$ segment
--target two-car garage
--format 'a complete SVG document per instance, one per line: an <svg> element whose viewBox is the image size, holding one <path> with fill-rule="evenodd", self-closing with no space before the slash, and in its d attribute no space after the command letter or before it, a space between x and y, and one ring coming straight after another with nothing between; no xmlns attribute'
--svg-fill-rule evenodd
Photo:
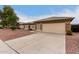
<svg viewBox="0 0 79 59"><path fill-rule="evenodd" d="M54 24L50 23L46 23L48 24L42 24L42 32L55 33L63 33L64 35L65 31L65 23L52 23Z"/></svg>
<svg viewBox="0 0 79 59"><path fill-rule="evenodd" d="M41 32L52 33L62 34L66 34L67 31L65 30L71 31L71 24L70 23L73 19L73 17L50 17L48 18L39 20L35 22L36 24L36 25L40 24L39 29L38 26L35 27L37 27L36 31L40 30Z"/></svg>

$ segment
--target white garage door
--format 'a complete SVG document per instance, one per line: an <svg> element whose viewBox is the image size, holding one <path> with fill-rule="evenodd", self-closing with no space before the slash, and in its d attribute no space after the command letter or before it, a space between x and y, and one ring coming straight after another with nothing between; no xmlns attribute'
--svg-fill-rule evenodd
<svg viewBox="0 0 79 59"><path fill-rule="evenodd" d="M42 29L43 32L54 33L64 33L65 35L65 23L48 23L41 25L43 26Z"/></svg>

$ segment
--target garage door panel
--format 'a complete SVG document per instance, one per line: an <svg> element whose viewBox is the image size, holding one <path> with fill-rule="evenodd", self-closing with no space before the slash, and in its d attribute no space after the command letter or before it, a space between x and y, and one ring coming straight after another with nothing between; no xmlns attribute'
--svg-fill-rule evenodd
<svg viewBox="0 0 79 59"><path fill-rule="evenodd" d="M54 24L51 23L49 24L45 24L41 25L43 26L42 29L43 27L42 31L44 32L55 33L65 33L65 23L52 23Z"/></svg>

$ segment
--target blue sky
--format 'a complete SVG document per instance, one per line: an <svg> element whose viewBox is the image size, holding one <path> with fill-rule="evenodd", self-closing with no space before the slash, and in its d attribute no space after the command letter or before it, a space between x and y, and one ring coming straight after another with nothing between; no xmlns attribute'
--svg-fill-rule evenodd
<svg viewBox="0 0 79 59"><path fill-rule="evenodd" d="M15 5L11 7L15 8L14 9L24 14L27 14L29 16L37 16L49 14L60 12L64 10L65 9L69 9L73 11L76 6L58 6L46 5L48 6L44 5L18 5L20 6Z"/></svg>
<svg viewBox="0 0 79 59"><path fill-rule="evenodd" d="M69 16L76 17L75 20L72 21L73 24L78 24L79 22L78 17L79 13L78 15L79 10L79 6L75 5L12 5L13 8L19 17L21 19L19 20L25 22L41 19L39 18L44 18L52 16ZM1 9L4 7L0 5L0 9Z"/></svg>

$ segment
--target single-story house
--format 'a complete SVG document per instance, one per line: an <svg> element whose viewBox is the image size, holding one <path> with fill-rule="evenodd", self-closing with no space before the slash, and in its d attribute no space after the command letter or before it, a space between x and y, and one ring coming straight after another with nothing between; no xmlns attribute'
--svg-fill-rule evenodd
<svg viewBox="0 0 79 59"><path fill-rule="evenodd" d="M66 31L71 31L71 26L70 22L75 18L73 17L47 17L49 18L42 19L28 23L22 23L20 24L20 28L28 30L33 30L34 31L41 32L54 33L60 33L60 34L64 33L65 35Z"/></svg>

